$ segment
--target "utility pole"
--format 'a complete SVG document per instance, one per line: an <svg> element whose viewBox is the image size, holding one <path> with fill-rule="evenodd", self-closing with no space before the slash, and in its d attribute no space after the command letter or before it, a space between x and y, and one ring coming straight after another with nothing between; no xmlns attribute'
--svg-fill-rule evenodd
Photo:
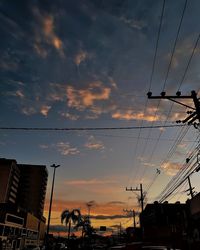
<svg viewBox="0 0 200 250"><path fill-rule="evenodd" d="M136 227L136 222L135 217L136 215L135 210L131 209L133 210L130 210L124 209L122 210L128 214L132 213L133 221L133 225L135 229Z"/></svg>
<svg viewBox="0 0 200 250"><path fill-rule="evenodd" d="M126 191L139 192L140 192L140 196L141 206L141 210L143 213L144 207L144 196L143 191L142 184L140 184L140 188L137 188L137 186L134 190L131 186L131 188L127 188L126 186Z"/></svg>
<svg viewBox="0 0 200 250"><path fill-rule="evenodd" d="M187 179L188 179L189 189L185 191L189 191L189 195L188 193L189 196L190 194L192 199L194 196L194 191L193 193L194 187L191 186L190 176L188 176Z"/></svg>
<svg viewBox="0 0 200 250"><path fill-rule="evenodd" d="M54 169L53 176L52 185L50 199L49 212L48 217L47 232L47 236L48 238L50 224L51 212L52 203L53 197L54 186L55 174L56 168L60 167L60 165L56 165L54 164L49 167L55 168Z"/></svg>
<svg viewBox="0 0 200 250"><path fill-rule="evenodd" d="M177 92L175 96L166 96L166 92L161 92L160 96L152 96L152 92L149 92L147 93L148 99L167 99L181 105L193 110L193 111L187 111L188 117L181 121L177 121L177 123L185 123L187 122L190 126L192 123L197 130L200 123L200 98L197 97L197 93L193 90L192 92L191 90L191 95L187 96L182 96L180 91ZM194 104L194 107L192 107L184 103L177 101L177 99L192 99ZM194 121L198 120L198 123Z"/></svg>

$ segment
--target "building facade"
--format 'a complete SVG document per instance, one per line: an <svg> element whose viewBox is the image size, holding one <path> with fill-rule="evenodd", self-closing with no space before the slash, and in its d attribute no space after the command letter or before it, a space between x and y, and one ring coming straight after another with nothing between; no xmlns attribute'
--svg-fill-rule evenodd
<svg viewBox="0 0 200 250"><path fill-rule="evenodd" d="M33 213L37 218L41 218L43 214L45 199L47 183L48 173L45 165L36 165L20 164L18 165L21 171L20 180L19 191L18 202L21 208L23 208L29 212ZM31 195L31 200L30 197L30 193Z"/></svg>
<svg viewBox="0 0 200 250"><path fill-rule="evenodd" d="M43 212L46 192L48 172L45 165L39 165L17 164L16 160L0 158L0 249L10 249L19 250L28 245L35 245L40 246L43 244L46 230L46 220L43 216Z"/></svg>
<svg viewBox="0 0 200 250"><path fill-rule="evenodd" d="M17 164L16 160L11 159L7 159L1 158L0 161L0 203L11 203L16 204L17 200L17 196L19 187L20 171L20 170Z"/></svg>

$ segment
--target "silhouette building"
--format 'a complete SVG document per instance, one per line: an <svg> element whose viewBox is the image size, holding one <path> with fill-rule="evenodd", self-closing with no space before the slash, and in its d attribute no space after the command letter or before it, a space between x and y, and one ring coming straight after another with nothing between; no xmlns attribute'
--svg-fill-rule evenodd
<svg viewBox="0 0 200 250"><path fill-rule="evenodd" d="M25 210L33 213L36 217L40 218L43 214L45 199L47 183L48 173L45 165L34 165L20 164L18 165L21 171L20 178L20 180L18 202L21 208L25 209ZM31 194L31 198L30 200L30 196Z"/></svg>
<svg viewBox="0 0 200 250"><path fill-rule="evenodd" d="M48 174L46 166L42 165L17 164L17 161L13 159L0 158L0 249L22 249L30 244L42 246L44 240L46 228L45 224L46 220L43 215Z"/></svg>
<svg viewBox="0 0 200 250"><path fill-rule="evenodd" d="M20 170L17 164L16 160L0 158L0 203L11 203L15 204L17 202L17 198L19 185L20 174Z"/></svg>

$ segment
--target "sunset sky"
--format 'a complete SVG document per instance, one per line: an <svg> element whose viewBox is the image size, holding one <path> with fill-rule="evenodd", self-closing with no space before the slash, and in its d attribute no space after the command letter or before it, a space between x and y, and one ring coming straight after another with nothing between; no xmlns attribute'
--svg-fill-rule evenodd
<svg viewBox="0 0 200 250"><path fill-rule="evenodd" d="M176 120L187 118L186 108L166 100L149 100L146 95L149 90L158 96L163 90L170 95L175 95L178 89L185 95L189 95L193 89L198 93L200 88L199 53L199 42L191 56L200 31L200 2L196 0L189 1L181 0L165 0L163 16L159 39L157 39L163 4L162 0L41 0L17 0L0 0L0 30L1 34L0 59L0 127L73 128L137 127L136 129L122 130L29 131L0 130L0 157L16 159L18 163L47 165L49 173L45 214L47 218L53 171L50 167L53 163L60 165L56 173L51 225L60 225L60 214L65 209L80 208L83 215L87 213L86 202L92 202L91 212L93 227L104 225L114 229L121 221L123 228L132 224L131 218L124 213L123 209L134 209L140 211L137 199L138 193L126 192L125 187L139 188L139 183L143 184L144 191L148 191L145 202L154 202L170 180L184 164L186 159L198 145L199 131L192 126L161 128L152 128L156 125L176 125ZM186 183L169 202L186 201L188 185ZM191 181L196 191L200 192L199 173L191 175ZM157 40L157 53L153 72L152 72ZM177 33L185 5L185 9L178 36ZM170 67L168 68L173 49L174 51ZM181 100L192 106L192 102ZM177 44L173 46L177 36ZM159 175L157 169L161 170Z"/></svg>

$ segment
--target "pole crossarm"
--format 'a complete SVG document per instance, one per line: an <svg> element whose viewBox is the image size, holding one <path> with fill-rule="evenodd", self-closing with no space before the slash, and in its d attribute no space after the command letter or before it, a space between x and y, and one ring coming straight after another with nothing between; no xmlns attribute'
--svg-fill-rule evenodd
<svg viewBox="0 0 200 250"><path fill-rule="evenodd" d="M179 90L174 96L170 95L168 96L167 97L166 92L161 92L160 96L152 96L152 92L149 92L147 93L148 99L167 99L185 107L190 109L194 110L194 112L188 111L190 112L186 112L190 115L188 117L181 121L177 121L177 123L181 123L180 122L184 123L188 122L188 126L189 125L193 124L196 129L198 126L198 124L194 121L198 120L200 124L200 98L197 98L197 93L193 90L192 92L191 90L191 95L181 95L181 93ZM176 99L192 99L194 104L194 107L192 107L182 102L175 100Z"/></svg>
<svg viewBox="0 0 200 250"><path fill-rule="evenodd" d="M139 191L140 192L140 196L141 206L141 210L143 213L144 207L144 196L143 191L142 184L140 184L140 188L135 187L137 188L131 188L133 187L127 188L126 186L126 191L134 191L132 192Z"/></svg>
<svg viewBox="0 0 200 250"><path fill-rule="evenodd" d="M126 191L139 191L141 190L137 188L133 189L131 186L131 188L127 188L126 186Z"/></svg>

